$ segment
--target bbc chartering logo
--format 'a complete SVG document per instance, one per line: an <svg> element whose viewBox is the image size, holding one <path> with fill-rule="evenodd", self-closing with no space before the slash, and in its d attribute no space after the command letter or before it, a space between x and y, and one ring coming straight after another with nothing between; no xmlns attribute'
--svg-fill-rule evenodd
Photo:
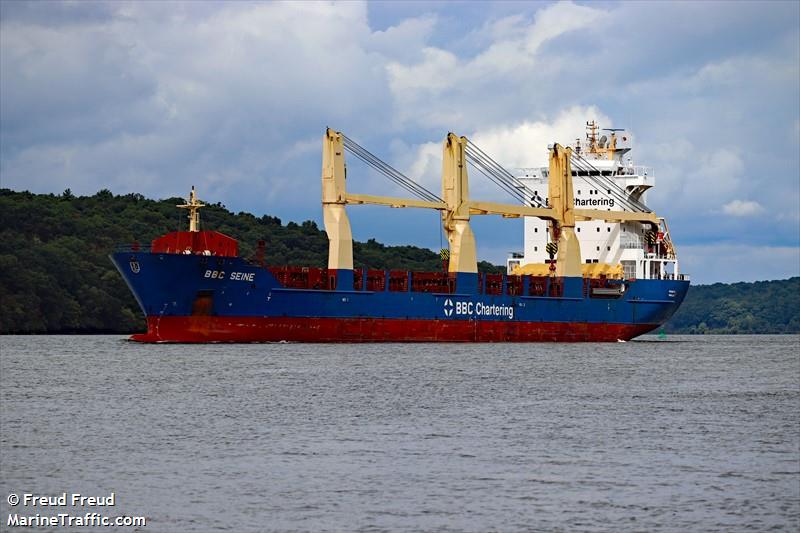
<svg viewBox="0 0 800 533"><path fill-rule="evenodd" d="M466 317L472 319L479 317L496 318L505 318L510 320L514 320L514 306L505 304L496 304L480 302L466 301L454 301L448 297L443 304L443 310L446 317Z"/></svg>
<svg viewBox="0 0 800 533"><path fill-rule="evenodd" d="M445 316L449 317L452 316L454 306L452 300L448 298L444 303L444 310Z"/></svg>

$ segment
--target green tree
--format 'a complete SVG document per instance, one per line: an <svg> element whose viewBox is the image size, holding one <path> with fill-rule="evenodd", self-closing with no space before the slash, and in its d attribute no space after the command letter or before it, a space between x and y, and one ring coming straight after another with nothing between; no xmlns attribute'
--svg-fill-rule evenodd
<svg viewBox="0 0 800 533"><path fill-rule="evenodd" d="M128 288L109 260L108 255L118 244L138 242L145 245L165 233L186 228L185 214L174 207L184 199L170 198L159 201L150 200L137 193L115 196L106 188L91 196L75 196L68 188L61 196L43 195L0 189L0 332L40 333L45 332L127 332L145 329L145 323L140 310ZM315 221L281 223L279 218L266 215L258 218L248 213L231 213L220 202L203 209L203 229L213 229L237 238L242 257L253 257L259 239L266 242L266 261L272 265L297 265L323 267L327 264L328 240ZM385 246L372 239L365 243L354 242L354 258L358 266L381 269L439 270L442 266L437 253L427 249L410 246ZM484 270L500 269L483 261L479 267Z"/></svg>

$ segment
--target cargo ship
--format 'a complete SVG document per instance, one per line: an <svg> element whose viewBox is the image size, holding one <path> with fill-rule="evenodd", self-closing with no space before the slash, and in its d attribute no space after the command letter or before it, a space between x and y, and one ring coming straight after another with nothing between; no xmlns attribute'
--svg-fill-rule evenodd
<svg viewBox="0 0 800 533"><path fill-rule="evenodd" d="M132 335L132 341L166 343L265 342L621 342L658 328L677 310L686 295L690 280L680 270L666 223L645 205L646 190L654 185L653 171L631 164L627 134L617 129L600 136L595 122L588 122L584 147L578 140L573 147L549 146L549 167L508 171L465 137L449 133L443 143L441 197L385 163L341 132L327 129L323 138L322 206L329 247L328 268L269 266L262 241L254 258L241 258L235 238L200 227L200 203L193 188L187 202L177 206L188 211L188 231L176 231L155 239L150 246L122 245L110 256L146 316L147 332ZM439 210L449 247L441 250L442 270L434 272L353 268L353 239L346 207L361 204ZM525 219L525 251L509 257L505 275L478 272L475 236L470 227L470 217L489 215ZM385 197L350 193L346 188L345 152L362 160L416 198ZM470 197L468 171L470 165L506 191L516 201L508 203L475 200Z"/></svg>

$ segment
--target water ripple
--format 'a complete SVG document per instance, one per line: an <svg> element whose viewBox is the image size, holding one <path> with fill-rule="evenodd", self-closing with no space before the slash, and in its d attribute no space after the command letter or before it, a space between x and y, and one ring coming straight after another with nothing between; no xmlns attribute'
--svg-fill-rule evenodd
<svg viewBox="0 0 800 533"><path fill-rule="evenodd" d="M0 516L7 517L6 493L27 491L44 494L117 492L119 513L149 517L147 532L264 531L725 531L800 530L800 336L676 337L671 340L592 345L343 345L141 346L110 336L36 337L0 337Z"/></svg>

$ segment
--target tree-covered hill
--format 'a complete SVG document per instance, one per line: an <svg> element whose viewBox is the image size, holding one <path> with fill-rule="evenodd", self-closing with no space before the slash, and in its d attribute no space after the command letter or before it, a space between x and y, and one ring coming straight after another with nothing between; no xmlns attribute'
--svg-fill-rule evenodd
<svg viewBox="0 0 800 533"><path fill-rule="evenodd" d="M684 302L673 317L664 327L664 331L678 333L719 334L736 333L740 334L757 333L800 333L800 277L794 277L787 280L763 281L752 283L715 284L709 285L691 286Z"/></svg>
<svg viewBox="0 0 800 533"><path fill-rule="evenodd" d="M138 194L116 195L105 189L92 196L76 197L67 190L61 195L46 195L0 189L0 332L126 332L146 329L139 306L107 256L118 244L137 242L144 244L165 233L186 228L186 212L174 208L184 199L149 200ZM241 256L251 257L259 240L266 241L266 262L271 265L327 266L328 236L312 221L282 224L280 219L270 216L256 217L248 213L232 213L219 203L202 209L203 227L216 230L236 238L239 242ZM431 250L412 246L387 246L371 240L354 244L355 265L379 269L441 270L439 255ZM479 267L482 271L501 272L500 268L482 261Z"/></svg>
<svg viewBox="0 0 800 533"><path fill-rule="evenodd" d="M145 330L144 318L128 289L107 256L119 244L137 241L144 244L165 233L186 227L185 214L174 207L184 199L149 200L138 194L119 195L103 190L92 196L76 197L67 190L63 195L43 195L0 189L0 333L131 332ZM674 333L800 333L800 276L787 280L750 283L722 284L691 287L685 302L663 330ZM266 261L272 265L302 265L324 267L327 262L327 237L313 221L282 224L280 219L269 216L258 217L242 212L234 214L218 203L202 209L203 227L217 230L239 240L241 256L252 257L257 241L266 240ZM385 246L373 240L354 244L354 258L357 265L380 269L437 270L442 267L437 253L430 250L412 246ZM500 272L500 268L481 261L480 271Z"/></svg>

